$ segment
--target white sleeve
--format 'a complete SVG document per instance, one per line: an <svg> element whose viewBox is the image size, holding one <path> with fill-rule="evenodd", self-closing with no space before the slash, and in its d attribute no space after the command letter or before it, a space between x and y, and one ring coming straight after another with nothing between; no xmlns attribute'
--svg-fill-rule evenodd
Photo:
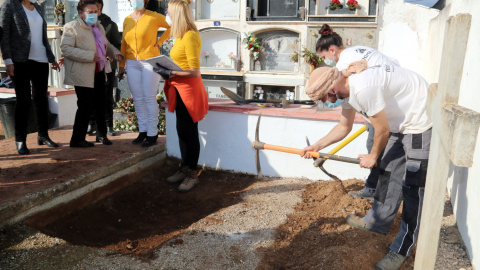
<svg viewBox="0 0 480 270"><path fill-rule="evenodd" d="M356 99L358 104L369 117L373 116L385 109L386 105L383 94L383 90L381 86L370 86L363 89L356 94Z"/></svg>

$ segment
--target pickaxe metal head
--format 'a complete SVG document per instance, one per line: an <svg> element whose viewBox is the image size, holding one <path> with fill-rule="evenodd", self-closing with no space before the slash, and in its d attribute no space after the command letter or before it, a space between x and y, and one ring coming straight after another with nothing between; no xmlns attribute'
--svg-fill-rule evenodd
<svg viewBox="0 0 480 270"><path fill-rule="evenodd" d="M263 149L263 143L260 142L259 137L259 128L261 117L261 112L260 114L257 121L257 122L255 134L255 141L253 144L253 145L255 149L255 157L257 172L257 178L263 178L263 175L261 171L260 161L259 157L259 153L260 149Z"/></svg>

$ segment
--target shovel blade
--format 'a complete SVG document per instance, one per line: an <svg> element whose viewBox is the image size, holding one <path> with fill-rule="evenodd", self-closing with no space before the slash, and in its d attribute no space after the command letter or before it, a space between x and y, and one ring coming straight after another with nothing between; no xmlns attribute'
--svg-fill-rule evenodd
<svg viewBox="0 0 480 270"><path fill-rule="evenodd" d="M222 92L230 99L236 103L236 104L241 105L247 104L250 103L250 102L244 99L244 98L230 90L227 89L223 87L220 87Z"/></svg>

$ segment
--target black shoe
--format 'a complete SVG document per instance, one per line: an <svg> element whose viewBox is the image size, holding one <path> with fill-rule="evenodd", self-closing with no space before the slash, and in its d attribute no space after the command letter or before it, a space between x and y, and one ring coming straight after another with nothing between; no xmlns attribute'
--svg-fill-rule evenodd
<svg viewBox="0 0 480 270"><path fill-rule="evenodd" d="M89 124L87 130L87 134L91 136L91 134L92 136L96 128L94 124Z"/></svg>
<svg viewBox="0 0 480 270"><path fill-rule="evenodd" d="M107 127L107 132L109 136L115 136L117 135L113 128L114 127Z"/></svg>
<svg viewBox="0 0 480 270"><path fill-rule="evenodd" d="M26 142L14 142L16 143L16 147L19 154L22 155L27 155L29 154L29 150L26 145Z"/></svg>
<svg viewBox="0 0 480 270"><path fill-rule="evenodd" d="M70 147L81 147L79 148L93 147L94 145L93 143L85 141L80 142L70 141Z"/></svg>
<svg viewBox="0 0 480 270"><path fill-rule="evenodd" d="M58 147L59 145L51 140L48 136L43 137L39 136L38 135L37 140L38 145L44 145L44 144L50 147Z"/></svg>
<svg viewBox="0 0 480 270"><path fill-rule="evenodd" d="M146 140L142 143L142 147L148 147L154 145L156 143L158 136L158 135L154 136L147 136Z"/></svg>
<svg viewBox="0 0 480 270"><path fill-rule="evenodd" d="M132 144L138 144L143 142L147 137L147 132L140 132L138 136L135 140L132 141Z"/></svg>
<svg viewBox="0 0 480 270"><path fill-rule="evenodd" d="M112 143L106 136L104 137L98 137L98 135L96 138L96 142L102 142L102 144L107 145L112 145Z"/></svg>

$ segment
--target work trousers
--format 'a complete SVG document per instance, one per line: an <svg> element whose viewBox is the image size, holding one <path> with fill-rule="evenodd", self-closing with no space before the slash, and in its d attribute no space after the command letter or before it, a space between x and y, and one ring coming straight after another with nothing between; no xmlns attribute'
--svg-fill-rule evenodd
<svg viewBox="0 0 480 270"><path fill-rule="evenodd" d="M377 165L370 169L370 173L366 180L365 187L372 189L376 189L377 184L379 176L380 169L381 159L384 153L383 151L382 151L377 160ZM367 130L368 133L366 145L369 154L370 154L373 144L375 131L373 127L370 123L366 122Z"/></svg>
<svg viewBox="0 0 480 270"><path fill-rule="evenodd" d="M77 97L77 108L71 141L76 142L81 142L85 140L89 119L93 110L95 113L95 120L97 124L97 137L106 137L107 131L105 121L105 100L106 96L105 79L105 73L103 71L95 73L94 82L94 88L75 86L75 90Z"/></svg>
<svg viewBox="0 0 480 270"><path fill-rule="evenodd" d="M127 60L126 64L126 68L128 79L128 85L134 101L134 106L138 120L139 130L141 132L147 132L147 136L158 136L158 127L159 107L156 98L158 91L158 87L160 79L160 75L153 71L153 67L148 62L139 60Z"/></svg>
<svg viewBox="0 0 480 270"><path fill-rule="evenodd" d="M115 75L115 71L111 71L113 72L107 73L106 74L107 81L106 82L106 87L105 108L105 118L106 126L109 127L113 127L113 114L114 102L113 93L114 85L116 77ZM95 113L92 113L91 117L90 118L89 124L92 125L95 123Z"/></svg>
<svg viewBox="0 0 480 270"><path fill-rule="evenodd" d="M409 256L413 247L416 242L419 226L426 177L432 128L428 130L419 134L408 134L392 133L389 138L381 164L379 180L375 194L375 199L372 207L365 217L363 218L366 223L372 224L372 230L378 232L387 233L395 217L403 197L403 205L402 220L400 229L395 239L390 247L391 250L405 256Z"/></svg>
<svg viewBox="0 0 480 270"><path fill-rule="evenodd" d="M34 107L35 119L38 132L38 136L44 137L48 136L48 113L49 109L47 93L48 87L49 67L49 63L41 63L33 60L29 60L26 62L14 62L14 72L13 81L15 85L16 100L15 115L15 140L18 142L22 142L26 141L27 133L28 118L30 111L32 96Z"/></svg>
<svg viewBox="0 0 480 270"><path fill-rule="evenodd" d="M187 166L191 169L196 170L200 152L200 145L198 129L198 122L195 123L192 119L181 97L176 90L176 96L177 104L175 109L176 115L176 127L178 136L181 155L181 162L182 166Z"/></svg>

